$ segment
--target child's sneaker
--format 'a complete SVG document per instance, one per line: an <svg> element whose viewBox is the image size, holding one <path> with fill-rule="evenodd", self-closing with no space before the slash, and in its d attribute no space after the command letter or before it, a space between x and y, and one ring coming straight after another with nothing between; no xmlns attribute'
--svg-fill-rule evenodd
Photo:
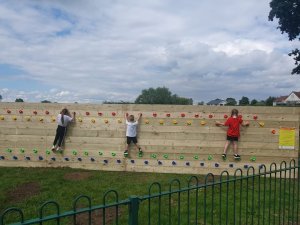
<svg viewBox="0 0 300 225"><path fill-rule="evenodd" d="M237 154L234 154L234 159L236 160L240 160L241 158L241 156Z"/></svg>
<svg viewBox="0 0 300 225"><path fill-rule="evenodd" d="M140 157L143 155L143 150L142 152L141 148L139 148L138 153Z"/></svg>
<svg viewBox="0 0 300 225"><path fill-rule="evenodd" d="M56 151L58 152L62 152L63 150L61 147L57 147Z"/></svg>
<svg viewBox="0 0 300 225"><path fill-rule="evenodd" d="M125 150L124 152L124 156L127 157L128 155L128 150Z"/></svg>
<svg viewBox="0 0 300 225"><path fill-rule="evenodd" d="M222 159L224 160L228 159L227 158L226 154L222 154Z"/></svg>
<svg viewBox="0 0 300 225"><path fill-rule="evenodd" d="M52 151L56 151L56 146L53 145L51 149Z"/></svg>

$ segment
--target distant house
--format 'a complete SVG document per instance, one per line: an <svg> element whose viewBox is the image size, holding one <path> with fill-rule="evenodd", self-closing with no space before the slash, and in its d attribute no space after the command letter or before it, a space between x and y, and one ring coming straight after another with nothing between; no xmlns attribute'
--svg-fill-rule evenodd
<svg viewBox="0 0 300 225"><path fill-rule="evenodd" d="M300 92L296 92L295 91L291 92L288 96L281 96L277 98L273 101L273 106L280 105L300 105Z"/></svg>
<svg viewBox="0 0 300 225"><path fill-rule="evenodd" d="M220 99L217 99L210 101L206 104L209 105L218 105L222 106L226 105L227 102L224 100Z"/></svg>

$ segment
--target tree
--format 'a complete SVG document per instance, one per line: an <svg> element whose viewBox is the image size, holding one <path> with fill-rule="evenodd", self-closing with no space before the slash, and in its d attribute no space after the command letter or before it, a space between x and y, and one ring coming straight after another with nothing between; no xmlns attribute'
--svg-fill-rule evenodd
<svg viewBox="0 0 300 225"><path fill-rule="evenodd" d="M142 90L142 92L137 98L135 101L136 104L169 104L186 105L190 105L194 104L192 99L180 97L175 94L173 96L170 90L169 89L165 87L159 87L155 89L151 88Z"/></svg>
<svg viewBox="0 0 300 225"><path fill-rule="evenodd" d="M281 33L287 33L288 35L289 40L291 41L299 37L298 39L300 40L300 4L299 0L272 0L270 3L271 10L269 14L269 20L273 22L274 18L278 19L278 21L279 25L278 25L277 29L280 29ZM300 50L296 48L291 53L287 54L294 57L296 67L292 70L292 74L300 74Z"/></svg>
<svg viewBox="0 0 300 225"><path fill-rule="evenodd" d="M276 98L277 97L273 97L269 96L265 101L266 102L266 106L273 106L273 103Z"/></svg>
<svg viewBox="0 0 300 225"><path fill-rule="evenodd" d="M244 96L239 100L239 105L249 105L249 98Z"/></svg>
<svg viewBox="0 0 300 225"><path fill-rule="evenodd" d="M227 101L226 105L231 106L235 106L237 104L237 100L236 102L235 98L230 98L232 97L226 99L226 103Z"/></svg>
<svg viewBox="0 0 300 225"><path fill-rule="evenodd" d="M250 104L250 105L255 106L253 105L257 105L258 101L255 99L253 99Z"/></svg>
<svg viewBox="0 0 300 225"><path fill-rule="evenodd" d="M52 102L48 100L45 100L41 101L41 103L50 103Z"/></svg>
<svg viewBox="0 0 300 225"><path fill-rule="evenodd" d="M23 102L25 101L21 98L18 98L14 101L17 102Z"/></svg>
<svg viewBox="0 0 300 225"><path fill-rule="evenodd" d="M198 105L204 105L204 101L200 101L199 103L198 101Z"/></svg>
<svg viewBox="0 0 300 225"><path fill-rule="evenodd" d="M2 100L2 95L0 95L0 103Z"/></svg>

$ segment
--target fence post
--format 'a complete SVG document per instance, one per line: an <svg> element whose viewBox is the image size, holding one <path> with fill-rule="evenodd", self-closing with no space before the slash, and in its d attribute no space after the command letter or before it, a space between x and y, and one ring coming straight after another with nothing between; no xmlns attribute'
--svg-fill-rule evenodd
<svg viewBox="0 0 300 225"><path fill-rule="evenodd" d="M138 225L138 219L139 203L139 198L136 196L130 196L129 198L130 202L129 207L129 216L128 225Z"/></svg>

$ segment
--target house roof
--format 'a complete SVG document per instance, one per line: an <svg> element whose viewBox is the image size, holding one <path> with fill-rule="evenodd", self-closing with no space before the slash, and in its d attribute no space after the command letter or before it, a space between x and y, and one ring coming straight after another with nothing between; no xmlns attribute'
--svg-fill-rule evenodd
<svg viewBox="0 0 300 225"><path fill-rule="evenodd" d="M282 96L278 97L273 101L276 102L283 102L293 93L299 98L300 98L300 92L293 91L293 92L292 92L287 96Z"/></svg>
<svg viewBox="0 0 300 225"><path fill-rule="evenodd" d="M296 92L295 91L291 92L294 93L299 99L300 97L300 92Z"/></svg>
<svg viewBox="0 0 300 225"><path fill-rule="evenodd" d="M225 102L225 100L219 99L214 99L216 100L212 100L207 103L207 105L217 105L221 103L221 102Z"/></svg>
<svg viewBox="0 0 300 225"><path fill-rule="evenodd" d="M279 96L281 97L277 97L274 101L275 102L284 102L288 96Z"/></svg>

